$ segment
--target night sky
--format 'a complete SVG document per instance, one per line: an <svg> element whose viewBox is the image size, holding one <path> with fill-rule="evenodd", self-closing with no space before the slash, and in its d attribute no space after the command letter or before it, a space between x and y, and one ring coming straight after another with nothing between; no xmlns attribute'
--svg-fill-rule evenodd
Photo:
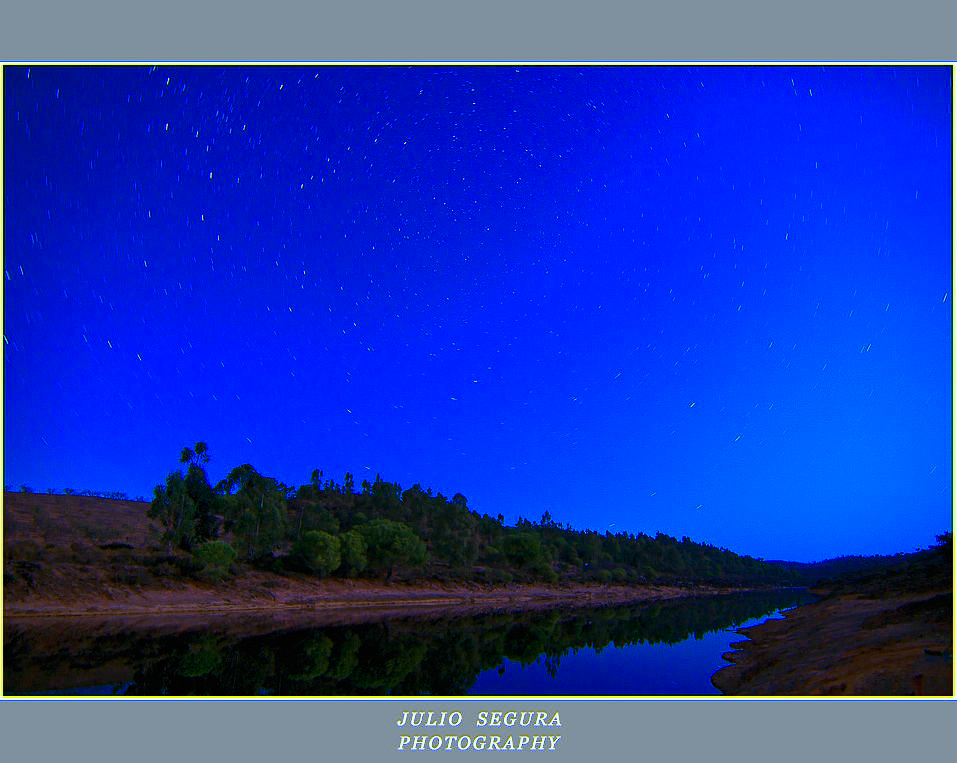
<svg viewBox="0 0 957 763"><path fill-rule="evenodd" d="M952 483L952 88L950 67L73 67L4 68L4 481L6 485L119 491L149 497L189 444L207 441L213 483L242 462L289 484L306 484L314 467L340 482L346 472L467 496L470 509L507 518L551 516L576 528L683 535L757 557L809 561L837 555L910 552L951 527Z"/></svg>

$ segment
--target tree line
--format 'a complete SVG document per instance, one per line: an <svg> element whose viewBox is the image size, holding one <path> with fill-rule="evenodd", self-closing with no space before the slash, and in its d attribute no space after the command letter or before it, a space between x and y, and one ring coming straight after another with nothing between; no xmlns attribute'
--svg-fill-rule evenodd
<svg viewBox="0 0 957 763"><path fill-rule="evenodd" d="M546 510L537 522L521 517L514 526L506 526L502 514L495 517L470 510L465 496L458 492L450 498L416 484L406 489L379 476L356 485L354 476L347 472L341 484L314 469L309 482L295 487L261 474L247 463L234 468L219 482L211 485L205 468L209 460L207 444L201 442L181 452L181 468L168 474L165 483L157 486L147 514L161 524L167 550L180 549L193 553L209 578L223 578L241 562L277 571L298 571L320 576L402 578L420 577L466 580L497 584L515 581L738 585L792 585L799 578L796 571L717 547L663 534L602 533L559 525Z"/></svg>

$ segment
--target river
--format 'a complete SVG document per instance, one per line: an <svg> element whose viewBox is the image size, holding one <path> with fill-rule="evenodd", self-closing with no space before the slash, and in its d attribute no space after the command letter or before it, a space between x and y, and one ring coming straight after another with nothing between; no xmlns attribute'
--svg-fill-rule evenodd
<svg viewBox="0 0 957 763"><path fill-rule="evenodd" d="M682 599L646 604L456 616L441 613L384 619L344 617L329 621L260 617L173 620L145 617L129 620L4 620L4 694L34 694L162 696L210 695L219 696L404 696L523 695L562 696L717 695L709 677L725 664L721 657L740 636L732 631L814 599L804 591L778 591Z"/></svg>

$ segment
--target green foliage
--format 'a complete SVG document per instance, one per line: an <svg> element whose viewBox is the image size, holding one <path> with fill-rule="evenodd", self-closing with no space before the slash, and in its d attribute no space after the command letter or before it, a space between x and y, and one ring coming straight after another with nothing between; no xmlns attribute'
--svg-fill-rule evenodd
<svg viewBox="0 0 957 763"><path fill-rule="evenodd" d="M356 530L350 530L339 536L340 545L341 563L346 575L351 576L358 574L366 568L368 561L366 550L367 546L362 534Z"/></svg>
<svg viewBox="0 0 957 763"><path fill-rule="evenodd" d="M341 562L340 547L340 539L326 532L317 530L306 531L293 547L293 554L298 558L312 571L321 576L325 576L339 567Z"/></svg>
<svg viewBox="0 0 957 763"><path fill-rule="evenodd" d="M297 658L297 663L294 669L290 674L291 678L302 681L314 680L322 675L328 670L333 647L333 641L325 635L319 634L305 641L295 653Z"/></svg>
<svg viewBox="0 0 957 763"><path fill-rule="evenodd" d="M420 634L410 634L391 638L387 632L378 634L382 637L367 654L368 659L361 661L351 676L357 687L375 692L389 691L420 669L428 655L428 646Z"/></svg>
<svg viewBox="0 0 957 763"><path fill-rule="evenodd" d="M507 571L493 568L489 569L481 570L481 575L480 579L486 582L499 585L509 583L514 580L513 576Z"/></svg>
<svg viewBox="0 0 957 763"><path fill-rule="evenodd" d="M213 580L222 580L229 576L230 568L237 556L236 550L226 542L218 541L209 541L200 545L193 551L193 555L202 566L201 575Z"/></svg>
<svg viewBox="0 0 957 763"><path fill-rule="evenodd" d="M355 671L359 664L359 652L361 645L361 638L352 632L346 634L339 646L326 673L327 677L333 680L342 680L348 677Z"/></svg>
<svg viewBox="0 0 957 763"><path fill-rule="evenodd" d="M259 474L251 465L245 464L234 469L217 487L224 493L223 504L227 525L243 543L247 560L270 554L282 539L285 531L287 508L284 489L276 480Z"/></svg>
<svg viewBox="0 0 957 763"><path fill-rule="evenodd" d="M181 453L180 462L185 464L198 463L208 463L209 459L207 443L202 442L197 442L193 450L185 446Z"/></svg>
<svg viewBox="0 0 957 763"><path fill-rule="evenodd" d="M548 583L554 583L558 581L559 576L551 566L547 564L541 564L535 568L536 576Z"/></svg>
<svg viewBox="0 0 957 763"><path fill-rule="evenodd" d="M330 510L316 502L314 497L302 497L301 495L289 504L295 516L295 525L292 529L296 538L301 537L303 532L310 530L321 530L331 534L337 534L340 527L340 521ZM302 492L312 492L311 486L309 486Z"/></svg>
<svg viewBox="0 0 957 763"><path fill-rule="evenodd" d="M267 569L282 568L281 551L291 549L298 562L321 574L357 575L365 570L391 578L397 570L409 571L430 561L425 574L450 579L575 581L598 580L621 583L744 585L795 585L824 570L796 564L768 563L684 538L680 540L659 532L656 536L575 530L556 521L546 509L537 523L520 517L515 527L505 527L503 516L480 515L469 509L465 496L456 492L451 500L415 484L406 491L377 475L356 493L356 479L348 472L340 485L314 469L308 484L295 488L258 473L249 463L235 468L213 488L204 471L209 459L207 444L200 442L180 454L187 473L175 472L158 489L149 513L162 523L167 544L188 549L218 536L220 519L243 558ZM337 538L339 561L333 566Z"/></svg>
<svg viewBox="0 0 957 763"><path fill-rule="evenodd" d="M202 677L215 672L219 669L222 661L222 656L217 644L212 636L203 636L191 643L187 651L181 658L177 671L179 675L191 678Z"/></svg>
<svg viewBox="0 0 957 763"><path fill-rule="evenodd" d="M412 530L407 524L384 519L377 519L366 523L356 528L366 543L368 566L372 571L385 572L387 581L391 578L397 565L415 567L424 564L427 558L427 550L425 544Z"/></svg>
<svg viewBox="0 0 957 763"><path fill-rule="evenodd" d="M187 492L195 506L195 532L198 540L209 540L218 537L218 521L215 516L219 513L219 498L215 493L210 485L205 471L198 463L192 463L188 467L185 479L185 484Z"/></svg>
<svg viewBox="0 0 957 763"><path fill-rule="evenodd" d="M189 550L197 543L216 537L218 528L215 516L218 512L218 498L210 486L206 473L202 466L209 459L205 443L196 443L196 451L184 447L180 462L188 464L186 476L179 470L168 474L165 485L155 486L153 500L147 513L149 517L158 520L164 529L163 538L170 550L175 546Z"/></svg>
<svg viewBox="0 0 957 763"><path fill-rule="evenodd" d="M541 542L537 536L529 532L520 532L506 536L502 544L502 550L509 562L518 567L531 567L541 562L542 556Z"/></svg>
<svg viewBox="0 0 957 763"><path fill-rule="evenodd" d="M157 485L154 489L154 498L146 514L160 523L164 530L162 537L169 551L176 547L190 548L195 539L196 527L194 502L188 493L185 479L181 471L170 472L164 485Z"/></svg>

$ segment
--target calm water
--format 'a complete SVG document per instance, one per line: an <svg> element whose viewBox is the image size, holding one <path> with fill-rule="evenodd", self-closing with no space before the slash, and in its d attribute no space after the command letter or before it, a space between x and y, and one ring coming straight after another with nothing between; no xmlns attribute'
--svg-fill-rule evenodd
<svg viewBox="0 0 957 763"><path fill-rule="evenodd" d="M46 623L6 622L4 637L4 693L251 696L262 695L322 696L377 695L689 695L716 694L709 677L726 664L720 657L740 637L731 631L814 599L803 591L778 592L705 597L653 604L455 617L441 616L395 617L375 622L340 621L324 625L226 618L210 623L140 621L53 621Z"/></svg>

